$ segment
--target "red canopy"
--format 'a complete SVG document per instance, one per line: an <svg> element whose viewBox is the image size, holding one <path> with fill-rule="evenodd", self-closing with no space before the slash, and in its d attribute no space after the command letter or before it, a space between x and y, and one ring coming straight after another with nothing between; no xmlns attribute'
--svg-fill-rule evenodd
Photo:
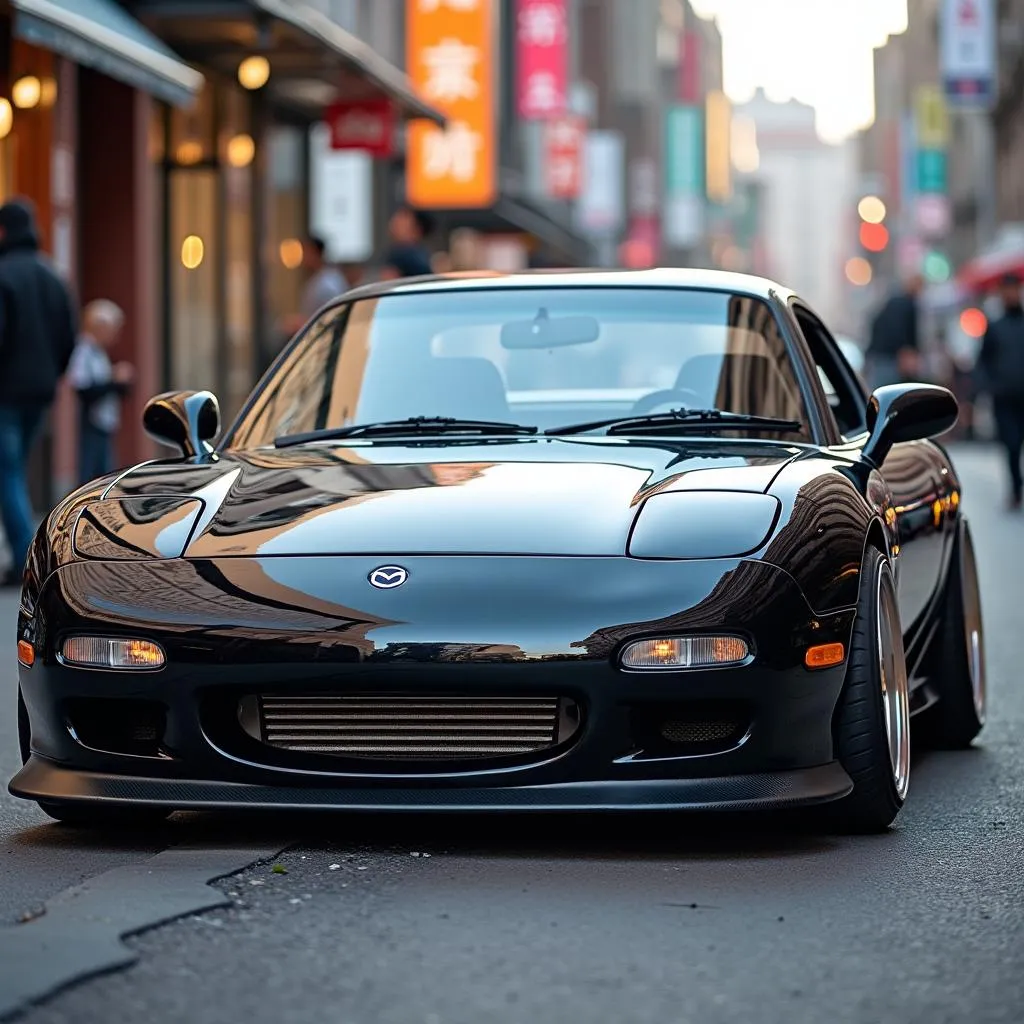
<svg viewBox="0 0 1024 1024"><path fill-rule="evenodd" d="M966 290L978 293L987 291L996 286L1004 275L1014 273L1024 278L1024 246L1016 246L1002 250L998 250L978 257L963 266L957 274L956 281Z"/></svg>

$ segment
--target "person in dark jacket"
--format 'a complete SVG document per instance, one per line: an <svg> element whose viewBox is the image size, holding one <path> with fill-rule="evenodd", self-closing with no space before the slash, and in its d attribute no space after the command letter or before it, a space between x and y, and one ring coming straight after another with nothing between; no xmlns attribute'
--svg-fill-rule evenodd
<svg viewBox="0 0 1024 1024"><path fill-rule="evenodd" d="M923 277L914 273L905 283L902 291L890 297L879 311L872 323L869 343L865 355L867 384L872 391L881 386L911 380L918 371L920 346L919 342L918 299L923 286Z"/></svg>
<svg viewBox="0 0 1024 1024"><path fill-rule="evenodd" d="M14 200L0 206L0 514L13 562L1 581L5 585L19 585L34 530L33 515L26 478L27 463L31 447L68 365L76 340L76 311L69 290L40 251L33 206L26 200Z"/></svg>
<svg viewBox="0 0 1024 1024"><path fill-rule="evenodd" d="M393 244L385 257L383 277L387 279L428 275L433 273L430 257L425 241L433 231L434 223L430 216L405 205L396 211L388 225Z"/></svg>
<svg viewBox="0 0 1024 1024"><path fill-rule="evenodd" d="M1010 508L1020 508L1024 491L1020 458L1024 447L1024 311L1022 307L1021 278L1011 274L1003 278L1000 289L1004 315L989 324L983 339L977 362L979 386L991 395L999 441L1005 449L1010 479Z"/></svg>

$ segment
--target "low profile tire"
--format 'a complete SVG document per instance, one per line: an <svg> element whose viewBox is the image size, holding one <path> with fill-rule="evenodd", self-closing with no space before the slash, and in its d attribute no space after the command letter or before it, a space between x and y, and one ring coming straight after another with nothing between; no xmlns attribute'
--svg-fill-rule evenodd
<svg viewBox="0 0 1024 1024"><path fill-rule="evenodd" d="M929 679L938 696L938 703L924 714L925 736L930 745L942 749L963 749L969 746L984 726L986 714L987 690L981 603L973 541L968 523L963 520L957 535L946 588L933 669Z"/></svg>
<svg viewBox="0 0 1024 1024"><path fill-rule="evenodd" d="M910 728L909 687L895 582L886 555L870 545L865 554L858 604L844 686L834 720L837 757L855 785L852 793L826 810L830 823L842 832L873 833L887 830L903 806L910 783Z"/></svg>
<svg viewBox="0 0 1024 1024"><path fill-rule="evenodd" d="M38 801L38 806L50 817L65 824L82 827L99 827L132 829L158 825L166 820L170 812L157 808L124 808L75 802L53 801ZM26 706L19 686L18 697L18 722L19 742L22 764L27 763L31 750L31 728Z"/></svg>

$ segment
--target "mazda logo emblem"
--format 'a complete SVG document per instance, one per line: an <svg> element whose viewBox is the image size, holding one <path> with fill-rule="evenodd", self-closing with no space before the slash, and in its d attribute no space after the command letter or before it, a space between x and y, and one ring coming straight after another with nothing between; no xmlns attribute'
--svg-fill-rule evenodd
<svg viewBox="0 0 1024 1024"><path fill-rule="evenodd" d="M369 573L368 579L371 585L379 589L394 589L404 584L407 580L409 575L407 570L399 566L390 565L378 567Z"/></svg>

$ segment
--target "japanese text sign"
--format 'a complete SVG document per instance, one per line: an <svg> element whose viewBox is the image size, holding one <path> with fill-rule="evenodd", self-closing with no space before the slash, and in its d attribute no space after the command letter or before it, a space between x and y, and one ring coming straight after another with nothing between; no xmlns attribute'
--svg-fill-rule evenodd
<svg viewBox="0 0 1024 1024"><path fill-rule="evenodd" d="M577 116L564 116L548 121L545 127L545 162L547 190L548 196L555 199L574 199L579 196L582 185L583 152L586 134L586 123L584 118Z"/></svg>
<svg viewBox="0 0 1024 1024"><path fill-rule="evenodd" d="M519 116L529 120L545 120L563 113L566 107L568 68L566 0L516 0L516 15L517 105Z"/></svg>
<svg viewBox="0 0 1024 1024"><path fill-rule="evenodd" d="M494 200L496 189L496 136L494 118L494 89L495 67L493 9L495 0L407 0L407 68L419 95L445 113L450 120L445 130L421 119L409 123L406 192L409 203L422 208L472 208L489 206Z"/></svg>

